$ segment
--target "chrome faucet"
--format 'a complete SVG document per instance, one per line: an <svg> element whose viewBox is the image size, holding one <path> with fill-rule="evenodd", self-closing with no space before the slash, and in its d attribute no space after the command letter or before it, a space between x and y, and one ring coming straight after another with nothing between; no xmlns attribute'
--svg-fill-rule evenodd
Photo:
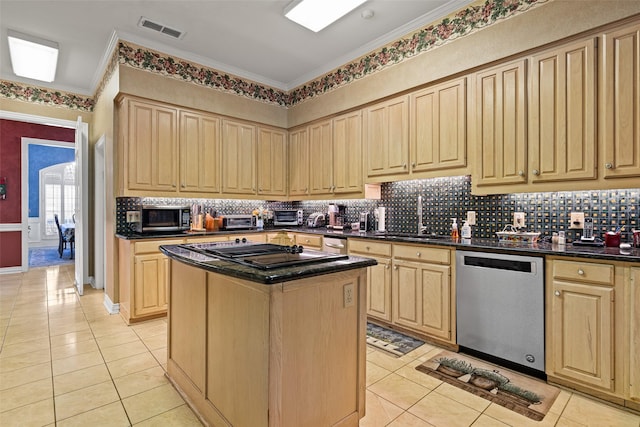
<svg viewBox="0 0 640 427"><path fill-rule="evenodd" d="M423 234L426 230L426 226L423 225L423 214L422 197L423 196L419 195L417 201L417 210L418 222L417 233L419 234Z"/></svg>

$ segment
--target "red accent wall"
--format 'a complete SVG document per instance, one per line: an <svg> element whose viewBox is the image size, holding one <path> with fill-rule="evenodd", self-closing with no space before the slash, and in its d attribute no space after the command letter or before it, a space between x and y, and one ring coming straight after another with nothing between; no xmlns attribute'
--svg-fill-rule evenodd
<svg viewBox="0 0 640 427"><path fill-rule="evenodd" d="M7 195L5 200L0 200L0 224L21 224L21 138L26 137L68 142L75 142L75 129L29 123L17 121L0 119L0 177L6 177L6 183ZM21 232L5 232L0 234L0 267L12 267L21 265Z"/></svg>

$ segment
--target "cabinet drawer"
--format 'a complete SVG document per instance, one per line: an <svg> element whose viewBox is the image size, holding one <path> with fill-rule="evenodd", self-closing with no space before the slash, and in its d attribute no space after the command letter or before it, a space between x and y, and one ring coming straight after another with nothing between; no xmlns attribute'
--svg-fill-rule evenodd
<svg viewBox="0 0 640 427"><path fill-rule="evenodd" d="M159 246L164 245L175 245L184 243L184 239L161 239L163 240L158 240L138 242L135 243L134 254L148 253L159 252Z"/></svg>
<svg viewBox="0 0 640 427"><path fill-rule="evenodd" d="M299 245L311 247L316 248L322 248L323 240L323 236L319 235L296 234L295 238L296 240L296 244Z"/></svg>
<svg viewBox="0 0 640 427"><path fill-rule="evenodd" d="M214 242L229 241L228 236L218 236L211 235L207 236L195 237L190 237L186 239L186 243L188 244L193 243L205 243Z"/></svg>
<svg viewBox="0 0 640 427"><path fill-rule="evenodd" d="M562 261L554 261L553 266L553 278L560 279L570 280L590 282L610 285L614 285L614 266L609 264L601 264L580 262Z"/></svg>
<svg viewBox="0 0 640 427"><path fill-rule="evenodd" d="M358 253L366 255L376 255L384 257L391 257L391 247L392 247L390 243L384 243L367 240L353 240L349 239L349 253Z"/></svg>
<svg viewBox="0 0 640 427"><path fill-rule="evenodd" d="M398 258L417 261L444 264L450 264L450 250L423 246L404 245L400 244L394 244L393 247L394 258Z"/></svg>

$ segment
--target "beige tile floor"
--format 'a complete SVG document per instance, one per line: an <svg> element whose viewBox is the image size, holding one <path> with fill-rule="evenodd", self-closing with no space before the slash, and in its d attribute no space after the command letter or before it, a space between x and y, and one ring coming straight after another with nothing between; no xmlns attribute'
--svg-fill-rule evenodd
<svg viewBox="0 0 640 427"><path fill-rule="evenodd" d="M166 319L154 320L128 327L119 315L108 315L103 305L103 292L85 287L85 296L79 297L73 287L73 265L33 269L24 274L0 275L0 426L200 426L199 421L164 376L166 365ZM439 348L426 344L399 359L370 348L367 355L367 416L360 421L360 427L384 426L405 427L434 426L440 427L471 426L557 426L566 427L589 426L640 427L640 416L563 389L544 421L536 422L416 371L414 367L430 358Z"/></svg>

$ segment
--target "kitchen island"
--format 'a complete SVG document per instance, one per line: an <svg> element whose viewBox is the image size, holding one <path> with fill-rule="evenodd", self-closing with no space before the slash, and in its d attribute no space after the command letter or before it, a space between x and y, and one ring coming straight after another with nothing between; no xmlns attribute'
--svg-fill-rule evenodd
<svg viewBox="0 0 640 427"><path fill-rule="evenodd" d="M355 257L263 270L193 250L187 245L167 245L159 249L170 258L167 375L206 424L219 426L357 426L365 411L366 300L366 267L376 264L374 260Z"/></svg>

